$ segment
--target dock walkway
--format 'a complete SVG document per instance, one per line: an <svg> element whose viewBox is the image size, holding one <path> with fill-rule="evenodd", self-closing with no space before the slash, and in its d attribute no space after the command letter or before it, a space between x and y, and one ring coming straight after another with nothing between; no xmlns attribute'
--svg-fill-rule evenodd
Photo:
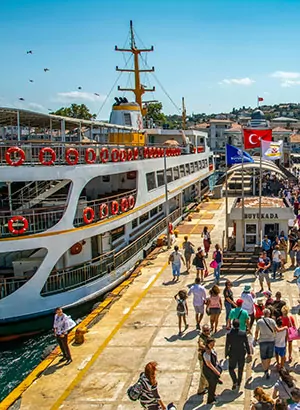
<svg viewBox="0 0 300 410"><path fill-rule="evenodd" d="M159 368L157 379L160 393L164 403L174 402L179 410L189 410L218 408L235 409L249 409L255 387L260 386L270 390L277 379L277 374L273 366L270 380L264 380L259 358L259 349L256 347L252 362L245 366L243 381L240 392L233 392L231 388L232 384L228 371L223 371L222 378L225 384L217 386L219 401L216 406L205 405L206 397L198 396L197 391L199 379L197 352L198 331L195 330L195 321L192 300L188 299L189 309L189 328L182 337L178 336L176 306L173 296L178 292L194 282L195 272L193 268L188 276L185 272L181 277L179 283L172 283L171 267L167 265L168 251L159 254L143 268L142 272L111 307L101 320L88 331L84 345L79 346L71 345L73 361L68 367L58 363L59 358L55 360L31 386L23 393L19 409L24 410L50 409L79 410L93 409L112 410L133 410L141 408L139 403L129 401L126 392L128 387L136 381L145 364L150 361L157 361ZM186 222L180 226L177 244L181 246L184 234L188 234L191 242L198 246L202 244L201 234L204 224L211 228L212 244L221 243L225 222L225 206L222 199L202 204L202 209L199 214L194 214L192 221ZM284 280L277 280L271 285L274 291L280 289L289 306L298 306L298 288L292 280L293 271L287 271ZM235 298L239 297L245 284L251 282L256 292L259 285L251 276L242 273L228 278L234 282L233 290ZM220 330L216 335L216 348L219 359L224 359L225 333L221 326L225 323L225 313L223 308L219 324ZM293 368L300 385L300 366L297 362L298 358L298 342L293 342ZM214 281L211 273L205 281L205 286L208 290ZM221 287L223 291L225 278L221 277ZM208 318L205 314L202 323L208 323ZM207 258L208 264L212 258ZM297 314L295 318L299 322Z"/></svg>

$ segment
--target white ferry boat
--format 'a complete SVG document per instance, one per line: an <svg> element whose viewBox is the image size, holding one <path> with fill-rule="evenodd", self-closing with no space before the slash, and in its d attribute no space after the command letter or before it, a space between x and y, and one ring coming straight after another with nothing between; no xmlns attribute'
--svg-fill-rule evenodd
<svg viewBox="0 0 300 410"><path fill-rule="evenodd" d="M44 329L47 317L58 306L72 308L85 303L107 292L126 278L157 237L180 222L188 204L194 201L208 184L208 177L214 172L213 155L207 145L206 132L190 130L143 129L141 96L145 91L139 81L138 57L135 61L135 88L136 102L128 102L124 99L117 99L113 107L109 123L81 120L11 108L0 108L0 332L0 341L7 340ZM138 50L133 41L129 50L137 57L143 50Z"/></svg>

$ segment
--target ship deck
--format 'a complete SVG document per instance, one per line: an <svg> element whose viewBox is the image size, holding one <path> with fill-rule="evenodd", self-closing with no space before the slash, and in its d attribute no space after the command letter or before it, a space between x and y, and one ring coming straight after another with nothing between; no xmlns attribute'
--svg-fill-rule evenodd
<svg viewBox="0 0 300 410"><path fill-rule="evenodd" d="M141 408L138 402L130 402L126 393L128 387L136 381L145 364L153 360L158 362L159 370L157 377L160 395L165 403L174 402L178 410L209 409L216 407L203 404L203 397L197 395L199 377L197 353L198 333L195 329L194 313L191 298L189 298L189 328L182 337L178 337L176 308L173 296L181 289L193 283L195 276L194 267L189 275L183 273L178 284L172 283L171 267L167 264L168 251L155 254L144 266L128 287L123 288L121 296L89 331L86 335L86 342L80 346L71 345L73 361L68 367L58 363L59 359L55 354L42 363L37 371L33 373L0 404L0 409L6 409L11 400L17 397L25 390L18 405L21 410L50 409L83 410L87 409L118 410L132 410ZM245 366L242 387L239 393L231 391L232 383L227 369L222 374L223 385L218 385L219 402L216 408L237 409L249 409L255 387L262 386L270 393L277 378L273 358L271 379L267 381L263 377L259 356L259 351L256 347L252 362ZM202 245L201 233L204 225L210 226L212 243L221 242L225 223L225 205L223 199L203 204L200 211L190 222L186 221L179 227L179 235L176 242L181 246L184 234L189 234L189 239L197 246ZM280 289L289 306L297 306L298 292L296 284L292 282L293 271L286 271L284 282L277 280L271 284L274 291ZM246 276L242 275L227 276L234 282L233 292L235 298L239 296L245 283L251 283L257 292L259 285L252 276ZM222 329L216 336L216 348L219 359L224 359L225 333ZM299 385L300 379L299 365L297 363L299 341L293 343L293 355L295 364L292 369ZM205 281L205 286L208 290L214 281L211 273ZM36 373L45 366L46 368L38 379L34 381ZM224 308L220 317L219 328L225 321ZM221 288L224 288L225 277L221 277ZM202 324L207 322L209 317L205 316ZM296 314L295 319L300 323Z"/></svg>

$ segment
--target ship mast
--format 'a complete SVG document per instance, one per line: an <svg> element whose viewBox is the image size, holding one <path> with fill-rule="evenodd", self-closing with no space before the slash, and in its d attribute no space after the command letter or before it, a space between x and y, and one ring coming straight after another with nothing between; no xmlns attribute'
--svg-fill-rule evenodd
<svg viewBox="0 0 300 410"><path fill-rule="evenodd" d="M185 130L186 128L186 109L185 104L184 97L182 97L182 129Z"/></svg>
<svg viewBox="0 0 300 410"><path fill-rule="evenodd" d="M139 69L139 59L140 53L146 52L150 52L154 50L153 46L149 49L138 49L135 42L135 38L134 34L132 21L130 21L130 49L119 49L116 45L114 50L124 52L129 52L133 54L134 58L134 69L121 69L117 66L115 71L124 72L130 72L134 73L135 77L135 88L133 89L126 88L122 88L118 85L118 91L132 91L135 95L135 99L136 103L140 106L141 112L143 116L146 114L146 108L143 108L142 103L142 95L146 92L150 92L155 91L155 87L150 89L146 89L144 85L141 84L140 79L140 73L147 72L154 72L154 67L151 69Z"/></svg>

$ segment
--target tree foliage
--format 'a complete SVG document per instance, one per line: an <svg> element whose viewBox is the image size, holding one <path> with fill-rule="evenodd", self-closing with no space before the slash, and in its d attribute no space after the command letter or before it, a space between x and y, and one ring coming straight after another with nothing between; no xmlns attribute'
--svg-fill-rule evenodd
<svg viewBox="0 0 300 410"><path fill-rule="evenodd" d="M166 116L162 113L162 103L158 102L156 103L149 103L147 106L146 120L148 120L152 119L155 124L158 125L162 125L164 124L166 120Z"/></svg>
<svg viewBox="0 0 300 410"><path fill-rule="evenodd" d="M63 116L80 119L89 120L94 119L96 118L96 114L92 114L89 109L85 104L77 104L73 103L70 107L62 107L56 111L51 113L52 114Z"/></svg>

